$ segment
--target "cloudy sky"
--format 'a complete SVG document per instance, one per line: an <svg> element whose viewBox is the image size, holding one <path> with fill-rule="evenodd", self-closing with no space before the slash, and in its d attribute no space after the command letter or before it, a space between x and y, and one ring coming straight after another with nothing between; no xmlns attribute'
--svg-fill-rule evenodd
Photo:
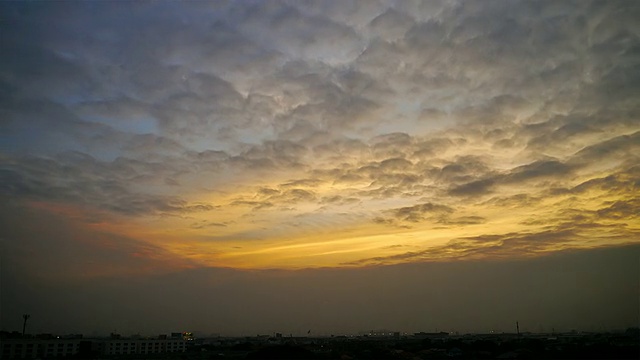
<svg viewBox="0 0 640 360"><path fill-rule="evenodd" d="M33 332L162 332L185 328L228 334L265 332L306 333L309 327L328 334L388 327L397 330L511 331L516 318L529 330L622 328L638 324L640 253L640 4L634 1L335 1L69 2L4 2L0 4L0 175L1 329L20 329L22 313L32 313Z"/></svg>

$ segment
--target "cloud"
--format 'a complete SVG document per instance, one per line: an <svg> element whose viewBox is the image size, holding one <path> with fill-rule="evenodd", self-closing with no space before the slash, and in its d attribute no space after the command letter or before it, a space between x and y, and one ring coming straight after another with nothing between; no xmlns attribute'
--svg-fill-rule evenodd
<svg viewBox="0 0 640 360"><path fill-rule="evenodd" d="M267 209L273 207L274 205L273 203L266 201L255 201L239 200L235 200L229 205L250 206L255 210Z"/></svg>
<svg viewBox="0 0 640 360"><path fill-rule="evenodd" d="M449 190L450 195L463 196L470 196L483 195L491 191L491 187L495 184L495 180L490 178L488 179L478 180L467 183L453 188Z"/></svg>
<svg viewBox="0 0 640 360"><path fill-rule="evenodd" d="M383 38L386 41L394 41L403 38L405 34L412 26L414 22L410 16L390 7L383 13L374 18L368 25L369 29L375 36Z"/></svg>
<svg viewBox="0 0 640 360"><path fill-rule="evenodd" d="M557 249L559 245L566 245L575 239L576 232L570 229L556 229L532 233L521 233L489 234L471 237L464 237L451 240L447 244L417 251L411 251L383 257L378 257L359 259L346 265L376 265L393 264L399 262L432 261L442 259L468 259L492 257L530 256L547 251L551 248Z"/></svg>
<svg viewBox="0 0 640 360"><path fill-rule="evenodd" d="M481 217L463 217L455 219L451 219L451 215L455 212L453 208L444 205L427 202L411 206L386 210L384 212L387 216L378 216L373 219L373 223L384 225L391 225L395 227L410 228L416 224L426 222L434 223L459 224L469 224L476 223Z"/></svg>
<svg viewBox="0 0 640 360"><path fill-rule="evenodd" d="M629 135L623 135L601 142L588 146L582 149L574 155L574 161L583 164L588 162L599 161L616 157L626 159L632 157L638 147L638 140L640 140L640 132L636 132Z"/></svg>
<svg viewBox="0 0 640 360"><path fill-rule="evenodd" d="M303 13L294 7L275 3L273 4L263 4L244 12L241 24L241 31L247 33L287 56L297 58L318 60L330 63L341 63L349 60L358 55L361 49L360 39L353 29L347 25L333 21L326 17Z"/></svg>
<svg viewBox="0 0 640 360"><path fill-rule="evenodd" d="M200 229L212 227L226 227L229 225L225 223L211 222L204 221L200 221L191 225L192 228L196 229Z"/></svg>
<svg viewBox="0 0 640 360"><path fill-rule="evenodd" d="M500 208L526 207L529 206L533 206L539 204L542 199L540 198L531 196L531 195L523 193L505 197L496 196L486 201L489 203Z"/></svg>
<svg viewBox="0 0 640 360"><path fill-rule="evenodd" d="M479 180L475 180L449 189L449 194L459 196L471 196L484 195L490 193L495 185L500 185L521 184L535 179L544 178L562 178L568 175L572 170L571 166L556 160L541 160L514 168L505 173L493 175ZM460 169L449 165L448 172L453 172Z"/></svg>
<svg viewBox="0 0 640 360"><path fill-rule="evenodd" d="M638 211L640 210L640 201L637 199L633 199L629 200L622 200L613 202L610 206L602 208L597 211L598 218L607 219L616 219L631 220L636 218L640 216Z"/></svg>
<svg viewBox="0 0 640 360"><path fill-rule="evenodd" d="M148 183L179 172L157 164L123 158L119 158L112 162L102 162L86 154L72 152L63 154L54 159L46 159L34 157L14 158L6 161L1 173L3 181L3 195L15 199L60 202L92 207L128 215L143 215L167 213L176 213L211 210L211 204L191 204L177 196L147 193L143 191L133 191L129 184L133 181L142 181ZM159 187L165 184L156 182Z"/></svg>
<svg viewBox="0 0 640 360"><path fill-rule="evenodd" d="M417 222L423 220L427 217L440 216L454 212L451 208L443 205L430 203L425 203L409 207L405 207L394 210L393 214L398 220L412 222Z"/></svg>
<svg viewBox="0 0 640 360"><path fill-rule="evenodd" d="M0 192L13 201L63 204L94 209L105 218L127 216L139 223L163 220L164 232L206 252L200 240L215 229L226 242L235 234L248 234L272 249L275 233L303 247L312 241L308 235L324 225L328 237L359 245L334 263L360 259L365 248L385 248L382 244L363 246L358 238L401 231L421 248L445 227L449 233L439 242L475 236L493 235L495 226L522 238L571 223L577 227L564 235L574 245L592 246L585 231L589 221L595 225L589 234L599 245L604 237L631 236L636 204L630 200L637 189L638 133L635 7L625 3L486 2L481 4L458 2L341 2L315 3L285 1L264 3L133 3L118 7L108 3L89 3L76 6L21 3L0 3L5 19L0 26L7 55L0 60L0 181ZM456 244L474 249L475 241ZM583 221L568 216L582 211Z"/></svg>
<svg viewBox="0 0 640 360"><path fill-rule="evenodd" d="M514 169L505 177L503 181L508 182L521 182L542 177L556 177L565 176L570 172L571 168L565 164L555 160L550 160L546 161L542 160L530 164L524 165Z"/></svg>
<svg viewBox="0 0 640 360"><path fill-rule="evenodd" d="M443 223L450 225L472 225L485 223L487 220L486 218L479 216L462 216L464 217L460 217L449 219L444 220Z"/></svg>

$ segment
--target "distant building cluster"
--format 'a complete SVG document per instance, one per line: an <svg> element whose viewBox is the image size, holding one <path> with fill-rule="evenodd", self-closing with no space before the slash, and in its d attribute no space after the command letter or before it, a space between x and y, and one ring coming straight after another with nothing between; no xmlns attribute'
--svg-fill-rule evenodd
<svg viewBox="0 0 640 360"><path fill-rule="evenodd" d="M84 339L81 334L64 338L54 337L50 335L42 335L35 337L19 337L3 336L0 342L0 359L43 359L69 357L84 354L103 355L108 356L121 355L173 353L185 352L187 348L187 342L194 340L193 333L172 333L170 338L163 334L154 339L137 337L129 338L123 338L116 334L111 334L110 338Z"/></svg>
<svg viewBox="0 0 640 360"><path fill-rule="evenodd" d="M523 332L507 333L459 334L452 332L418 332L412 334L386 330L373 330L356 335L320 336L286 336L282 333L244 337L223 337L219 335L195 339L192 333L172 333L151 338L144 338L138 335L124 338L117 334L104 338L85 339L80 335L59 336L48 335L26 336L17 332L13 333L0 332L0 359L45 359L52 360L79 359L112 360L123 359L138 360L142 359L171 360L251 359L344 360L354 359L399 360L464 359L582 359L637 359L640 352L640 331L637 327L629 329L603 333L579 332L575 331L560 333L535 333Z"/></svg>

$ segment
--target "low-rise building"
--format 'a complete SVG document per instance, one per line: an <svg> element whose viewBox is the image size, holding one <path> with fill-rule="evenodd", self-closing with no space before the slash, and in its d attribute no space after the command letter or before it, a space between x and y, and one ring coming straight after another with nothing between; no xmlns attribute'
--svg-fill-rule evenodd
<svg viewBox="0 0 640 360"><path fill-rule="evenodd" d="M180 339L48 339L26 338L18 338L16 339L1 339L0 344L0 359L46 359L70 357L83 353L87 354L94 353L110 356L115 355L171 353L186 351L187 341Z"/></svg>
<svg viewBox="0 0 640 360"><path fill-rule="evenodd" d="M53 339L49 340L37 339L2 339L0 342L0 358L4 359L21 358L46 358L65 357L74 355L78 353L80 348L81 339Z"/></svg>
<svg viewBox="0 0 640 360"><path fill-rule="evenodd" d="M184 352L186 349L186 341L179 339L109 339L107 340L103 340L99 345L101 348L99 353L106 355L148 354L163 353Z"/></svg>

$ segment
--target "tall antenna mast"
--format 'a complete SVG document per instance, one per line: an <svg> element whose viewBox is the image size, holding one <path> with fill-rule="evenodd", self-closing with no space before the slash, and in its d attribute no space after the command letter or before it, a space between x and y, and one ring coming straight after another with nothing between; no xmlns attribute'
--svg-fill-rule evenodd
<svg viewBox="0 0 640 360"><path fill-rule="evenodd" d="M22 316L24 320L23 324L23 328L22 332L23 338L25 334L27 320L31 317L30 316L29 314L23 314L23 316Z"/></svg>
<svg viewBox="0 0 640 360"><path fill-rule="evenodd" d="M517 320L516 323L516 325L517 335L520 336L519 328L519 324Z"/></svg>

